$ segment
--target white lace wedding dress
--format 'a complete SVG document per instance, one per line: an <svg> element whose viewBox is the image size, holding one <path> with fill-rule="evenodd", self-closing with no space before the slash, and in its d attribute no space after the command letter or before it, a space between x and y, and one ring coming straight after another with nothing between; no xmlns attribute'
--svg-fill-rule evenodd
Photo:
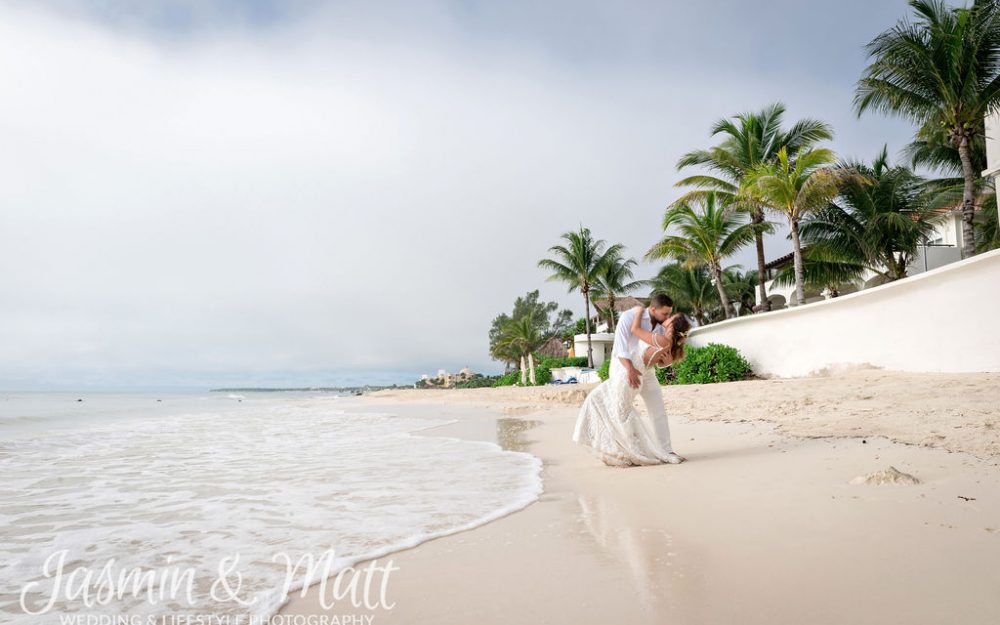
<svg viewBox="0 0 1000 625"><path fill-rule="evenodd" d="M580 410L573 436L573 442L592 447L603 462L613 466L653 465L667 462L669 452L657 441L651 426L635 408L634 402L641 389L629 386L626 368L615 357L610 364L609 378L589 393ZM642 375L646 368L642 357L649 344L639 340L638 345L630 356L633 364Z"/></svg>

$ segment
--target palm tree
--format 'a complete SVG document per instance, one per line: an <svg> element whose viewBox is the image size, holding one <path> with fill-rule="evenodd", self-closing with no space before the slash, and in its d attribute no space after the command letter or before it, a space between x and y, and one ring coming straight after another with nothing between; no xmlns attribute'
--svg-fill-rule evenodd
<svg viewBox="0 0 1000 625"><path fill-rule="evenodd" d="M526 371L531 385L536 385L535 368L532 354L541 347L549 338L539 333L537 327L530 317L525 316L518 319L510 320L504 324L503 331L500 342L503 348L513 353L520 359L521 384L526 385Z"/></svg>
<svg viewBox="0 0 1000 625"><path fill-rule="evenodd" d="M995 191L986 195L982 204L978 226L976 233L977 237L977 249L980 253L1000 248L1000 220L998 220L998 207L996 194Z"/></svg>
<svg viewBox="0 0 1000 625"><path fill-rule="evenodd" d="M826 123L812 119L802 119L786 131L781 127L786 107L780 103L774 103L757 112L742 113L716 122L712 129L712 137L723 135L720 144L706 150L695 150L684 155L677 163L677 170L696 165L708 170L709 174L690 176L678 182L676 186L692 186L701 189L682 196L679 202L685 202L708 190L733 196L735 206L748 212L755 230L754 234L758 266L757 275L763 310L771 310L766 291L766 263L763 240L764 234L771 233L771 226L766 220L763 208L753 197L741 194L746 175L761 164L774 161L780 148L785 147L793 154L820 141L833 139L832 129Z"/></svg>
<svg viewBox="0 0 1000 625"><path fill-rule="evenodd" d="M741 220L739 214L729 210L731 196L709 192L689 202L674 205L666 210L662 224L665 233L671 226L679 229L680 235L667 234L647 252L646 259L674 258L681 261L688 267L706 265L718 291L725 318L731 318L734 313L724 288L722 277L722 261L754 240L754 226Z"/></svg>
<svg viewBox="0 0 1000 625"><path fill-rule="evenodd" d="M907 277L907 269L918 253L921 246L933 229L930 219L934 216L925 189L925 181L906 166L890 166L886 147L871 164L854 161L842 163L841 167L857 174L858 179L846 182L836 201L808 216L802 221L800 233L809 257L816 263L811 272L834 276L836 267L823 267L824 263L840 264L842 270L835 282L848 282L852 272L857 277L865 269L883 276L888 282Z"/></svg>
<svg viewBox="0 0 1000 625"><path fill-rule="evenodd" d="M598 273L597 278L591 289L591 295L594 301L604 301L608 317L609 331L613 331L616 323L615 310L616 299L620 296L627 294L641 287L645 282L641 280L632 280L637 261L631 258L627 259L616 257L610 259L602 271Z"/></svg>
<svg viewBox="0 0 1000 625"><path fill-rule="evenodd" d="M555 257L539 261L538 267L552 271L548 281L561 281L567 283L570 291L579 290L583 295L585 302L585 325L588 349L588 366L594 367L590 322L590 290L607 265L612 259L621 257L624 247L621 243L607 247L606 241L593 239L590 230L581 226L578 231L564 233L561 237L567 244L554 246L548 249Z"/></svg>
<svg viewBox="0 0 1000 625"><path fill-rule="evenodd" d="M802 252L803 263L802 267L803 287L819 290L828 290L836 298L844 288L860 281L867 267L865 261L855 250L839 253L827 247L803 245ZM794 267L785 267L779 270L771 283L776 286L796 286L796 281Z"/></svg>
<svg viewBox="0 0 1000 625"><path fill-rule="evenodd" d="M911 159L914 167L922 165L934 169L957 175L957 178L941 178L928 181L927 187L933 194L929 204L933 206L952 206L963 200L964 180L962 176L962 164L956 149L945 141L918 138L908 145L905 152ZM974 230L977 253L982 253L1000 247L1000 231L998 227L996 193L992 177L977 178L974 188L974 204L980 208L974 220ZM985 143L985 136L974 137L969 149L974 171L982 171L988 168Z"/></svg>
<svg viewBox="0 0 1000 625"><path fill-rule="evenodd" d="M940 0L910 0L916 21L902 20L873 39L867 46L870 62L857 86L854 102L858 116L869 110L901 116L918 124L917 138L936 146L945 141L958 152L963 180L963 255L975 255L975 186L979 173L973 163L972 146L984 133L984 117L1000 107L1000 7L995 0L974 0L971 7L950 7Z"/></svg>
<svg viewBox="0 0 1000 625"><path fill-rule="evenodd" d="M528 318L540 335L549 337L562 335L572 321L572 311L561 309L556 302L540 302L538 289L516 298L511 314L501 313L492 320L489 332L489 346L491 358L504 362L506 371L517 366L519 354L503 341L507 324L512 320Z"/></svg>
<svg viewBox="0 0 1000 625"><path fill-rule="evenodd" d="M740 266L733 266L723 270L723 281L727 294L741 304L737 315L741 316L752 313L756 304L756 287L760 282L757 270L742 272Z"/></svg>
<svg viewBox="0 0 1000 625"><path fill-rule="evenodd" d="M653 292L664 292L670 295L674 303L673 311L685 313L695 318L700 326L710 322L711 311L719 303L717 290L713 284L706 266L684 267L679 261L665 266L647 283Z"/></svg>
<svg viewBox="0 0 1000 625"><path fill-rule="evenodd" d="M746 191L753 194L767 207L784 215L789 221L792 240L797 304L805 304L802 248L799 229L800 221L804 215L827 206L837 195L841 187L849 180L857 178L850 170L830 166L835 160L835 156L831 150L824 148L811 148L798 152L793 163L786 148L780 148L776 162L761 164L747 176Z"/></svg>

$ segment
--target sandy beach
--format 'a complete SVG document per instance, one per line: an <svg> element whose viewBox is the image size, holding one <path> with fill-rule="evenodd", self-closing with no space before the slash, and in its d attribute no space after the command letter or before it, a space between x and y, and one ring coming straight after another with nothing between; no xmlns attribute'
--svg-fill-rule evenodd
<svg viewBox="0 0 1000 625"><path fill-rule="evenodd" d="M353 400L355 409L453 417L457 422L424 433L495 441L506 448L531 452L543 459L545 491L538 503L477 529L431 541L391 557L398 570L388 590L394 608L374 614L374 623L770 623L997 623L1000 617L1000 441L1000 374L907 374L861 368L802 379L761 380L715 385L664 388L675 449L689 460L683 464L623 469L607 468L570 440L577 407L588 387L507 388L458 391L388 391ZM919 484L851 483L890 467L919 479ZM322 613L315 593L288 603L284 614Z"/></svg>

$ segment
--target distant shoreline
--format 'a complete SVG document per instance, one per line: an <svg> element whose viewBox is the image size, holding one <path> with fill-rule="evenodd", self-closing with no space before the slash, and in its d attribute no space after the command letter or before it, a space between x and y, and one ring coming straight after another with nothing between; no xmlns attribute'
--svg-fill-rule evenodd
<svg viewBox="0 0 1000 625"><path fill-rule="evenodd" d="M209 392L347 392L351 393L358 392L370 392L395 389L412 388L412 386L401 386L395 385L372 385L345 387L295 387L286 388L254 387L232 388L221 388L209 389Z"/></svg>

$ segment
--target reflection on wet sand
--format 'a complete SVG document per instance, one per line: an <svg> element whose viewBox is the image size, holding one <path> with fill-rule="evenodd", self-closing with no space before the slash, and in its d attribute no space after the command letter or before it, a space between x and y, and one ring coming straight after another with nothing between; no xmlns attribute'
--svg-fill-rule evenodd
<svg viewBox="0 0 1000 625"><path fill-rule="evenodd" d="M622 504L614 495L578 492L573 488L564 491L557 483L555 492L550 483L546 488L546 498L572 507L576 526L573 532L603 561L621 572L617 574L634 589L636 607L657 622L664 616L696 618L704 612L697 608L707 596L705 581L694 568L684 564L698 557L694 552L696 545L686 545L682 554L672 534L664 527L642 526L642 519L649 519L649 514L641 514ZM529 451L534 441L528 438L527 431L542 425L542 421L508 417L496 419L496 441L502 448L514 451Z"/></svg>
<svg viewBox="0 0 1000 625"><path fill-rule="evenodd" d="M676 548L673 537L666 528L641 527L635 524L636 518L643 515L630 515L610 497L582 495L577 496L578 507L577 522L583 528L578 534L599 549L601 556L624 565L628 571L642 609L653 614L677 616L681 606L697 605L696 597L704 592L697 576L689 576Z"/></svg>
<svg viewBox="0 0 1000 625"><path fill-rule="evenodd" d="M530 420L506 417L496 419L496 436L497 444L506 450L526 452L533 441L527 440L524 434L529 430L541 424L539 420Z"/></svg>

